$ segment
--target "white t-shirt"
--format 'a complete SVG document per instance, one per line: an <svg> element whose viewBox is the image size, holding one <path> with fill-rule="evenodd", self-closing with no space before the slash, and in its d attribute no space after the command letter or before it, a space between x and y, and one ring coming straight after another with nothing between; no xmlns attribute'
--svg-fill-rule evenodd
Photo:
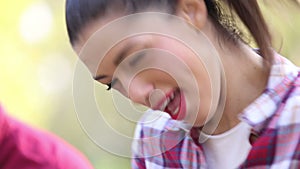
<svg viewBox="0 0 300 169"><path fill-rule="evenodd" d="M251 148L251 145L249 141L249 136L251 131L251 127L247 124L241 121L238 125L226 132L218 135L207 135L202 133L202 136L208 139L203 143L202 143L204 150L205 155L210 169L234 169L238 167L246 159L249 152Z"/></svg>

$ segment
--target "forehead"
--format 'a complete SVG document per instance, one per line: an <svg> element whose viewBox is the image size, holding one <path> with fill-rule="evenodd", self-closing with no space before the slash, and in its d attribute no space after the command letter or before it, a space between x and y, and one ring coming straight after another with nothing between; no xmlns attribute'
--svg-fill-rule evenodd
<svg viewBox="0 0 300 169"><path fill-rule="evenodd" d="M121 13L115 13L111 12L104 16L98 18L88 23L80 32L78 40L75 43L73 47L78 55L81 52L82 48L92 36L95 36L95 34L103 40L111 40L117 36L119 41L122 33L127 35L131 34L131 36L139 32L146 32L150 30L156 32L164 32L163 29L168 28L167 30L169 30L170 25L166 24L171 17L169 16L173 16L174 21L174 15L170 15L165 13L153 12L147 12L128 15ZM181 24L183 23L182 19L179 19ZM100 31L104 28L105 30Z"/></svg>
<svg viewBox="0 0 300 169"><path fill-rule="evenodd" d="M103 27L114 20L121 17L123 15L119 14L112 14L102 17L100 17L88 23L81 31L78 37L78 39L75 43L73 47L74 50L78 56L80 60L84 62L84 63L88 68L92 74L96 73L98 63L96 63L97 59L99 62L102 58L101 55L103 55L108 51L107 46L111 45L110 44L109 42L110 37L108 35L112 34L111 33L107 33L103 34L100 32Z"/></svg>
<svg viewBox="0 0 300 169"><path fill-rule="evenodd" d="M75 43L74 48L76 52L79 57L84 63L92 73L96 73L98 64L103 58L113 47L115 48L116 44L120 44L120 48L126 44L125 39L128 39L128 37L144 34L149 31L146 30L151 27L153 18L160 19L156 16L146 16L139 15L132 17L132 15L128 17L121 17L122 15L113 14L115 15L112 15L100 18L89 23L80 33L79 40ZM135 38L129 38L131 39L137 39Z"/></svg>
<svg viewBox="0 0 300 169"><path fill-rule="evenodd" d="M185 43L188 43L191 48L201 50L202 55L204 51L209 52L207 45L209 44L204 36L200 33L195 30L191 25L187 23L183 20L175 16L161 13L140 13L142 14L137 14L120 17L120 15L116 15L108 17L105 17L90 23L81 33L80 41L78 41L74 47L79 57L84 63L88 68L92 74L97 73L99 63L103 58L106 54L109 51L117 44L126 39L139 35L152 34L163 35L169 37L173 37ZM198 49L200 45L201 49Z"/></svg>
<svg viewBox="0 0 300 169"><path fill-rule="evenodd" d="M73 47L78 56L81 56L79 55L82 49L90 38L91 38L93 34L94 34L106 25L116 19L121 17L123 15L119 14L108 14L110 15L99 17L89 22L83 27L78 36L78 40L74 43Z"/></svg>

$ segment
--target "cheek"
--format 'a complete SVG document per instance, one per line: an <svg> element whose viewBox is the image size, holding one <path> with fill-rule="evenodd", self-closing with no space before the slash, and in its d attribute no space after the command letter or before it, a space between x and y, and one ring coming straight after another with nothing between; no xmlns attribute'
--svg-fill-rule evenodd
<svg viewBox="0 0 300 169"><path fill-rule="evenodd" d="M185 63L191 71L193 74L193 76L197 82L198 94L193 91L192 95L196 95L198 96L193 96L194 100L196 100L200 102L196 102L191 99L189 100L191 103L190 113L196 113L196 121L194 122L195 126L201 126L211 117L210 112L211 107L212 103L212 91L211 78L210 78L206 68L201 60L193 53L188 51L187 50L186 55L182 55L178 54L178 55ZM194 98L199 97L199 100Z"/></svg>
<svg viewBox="0 0 300 169"><path fill-rule="evenodd" d="M163 90L165 89L163 88L178 86L176 80L175 80L173 75L169 72L163 71L159 69L150 69L146 71L145 71L141 74L144 79L150 83L154 84L155 88L157 88Z"/></svg>

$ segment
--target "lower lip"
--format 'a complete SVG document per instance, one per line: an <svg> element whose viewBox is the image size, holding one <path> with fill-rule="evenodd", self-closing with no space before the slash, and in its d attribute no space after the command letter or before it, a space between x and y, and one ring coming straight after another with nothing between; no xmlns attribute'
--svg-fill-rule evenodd
<svg viewBox="0 0 300 169"><path fill-rule="evenodd" d="M180 98L179 111L176 115L172 115L172 113L169 113L172 119L179 120L183 120L186 114L186 103L184 97L184 95L181 91L180 94Z"/></svg>

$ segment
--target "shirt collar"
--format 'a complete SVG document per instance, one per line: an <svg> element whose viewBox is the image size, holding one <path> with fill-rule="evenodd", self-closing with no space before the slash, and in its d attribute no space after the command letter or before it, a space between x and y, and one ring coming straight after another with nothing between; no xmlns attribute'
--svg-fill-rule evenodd
<svg viewBox="0 0 300 169"><path fill-rule="evenodd" d="M276 111L280 102L284 99L285 96L288 92L297 76L299 69L294 65L290 61L276 53L274 57L274 63L271 69L270 74L265 92L246 108L244 110L239 116L240 120L245 121L254 128L252 129L259 131L263 127L265 123Z"/></svg>

